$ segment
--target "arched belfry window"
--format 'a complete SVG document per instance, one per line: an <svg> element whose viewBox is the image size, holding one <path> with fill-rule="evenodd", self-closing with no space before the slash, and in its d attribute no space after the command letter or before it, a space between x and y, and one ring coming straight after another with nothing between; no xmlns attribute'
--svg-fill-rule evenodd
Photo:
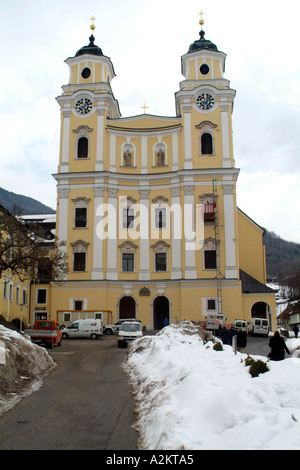
<svg viewBox="0 0 300 470"><path fill-rule="evenodd" d="M201 135L201 153L204 155L209 155L213 154L213 139L211 134L206 132Z"/></svg>
<svg viewBox="0 0 300 470"><path fill-rule="evenodd" d="M197 125L196 124L196 128L199 129L199 155L215 155L215 136L214 129L218 126L209 121L204 121Z"/></svg>
<svg viewBox="0 0 300 470"><path fill-rule="evenodd" d="M88 158L88 138L86 137L79 137L77 145L78 145L77 152L77 158Z"/></svg>
<svg viewBox="0 0 300 470"><path fill-rule="evenodd" d="M80 126L76 129L72 131L77 134L76 144L75 157L77 159L81 159L90 158L90 139L89 134L94 129L92 129L87 126Z"/></svg>

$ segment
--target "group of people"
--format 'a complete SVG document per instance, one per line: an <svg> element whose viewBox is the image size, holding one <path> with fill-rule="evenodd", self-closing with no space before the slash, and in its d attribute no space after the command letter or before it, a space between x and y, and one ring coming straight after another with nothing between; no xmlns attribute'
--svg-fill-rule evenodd
<svg viewBox="0 0 300 470"><path fill-rule="evenodd" d="M233 338L235 335L236 339L236 346L238 351L242 353L247 345L247 333L241 329L235 330L231 325L231 329L227 329L224 325L220 332L220 336L222 340L223 344L232 345L233 345Z"/></svg>
<svg viewBox="0 0 300 470"><path fill-rule="evenodd" d="M225 325L220 330L220 336L222 340L223 344L233 345L233 337L235 337L237 351L243 353L245 348L247 345L247 332L240 329L236 331L234 328L227 329ZM284 340L280 335L279 331L275 331L274 335L270 338L269 345L271 350L268 356L270 359L276 361L283 360L285 356L285 352L290 355L290 352Z"/></svg>

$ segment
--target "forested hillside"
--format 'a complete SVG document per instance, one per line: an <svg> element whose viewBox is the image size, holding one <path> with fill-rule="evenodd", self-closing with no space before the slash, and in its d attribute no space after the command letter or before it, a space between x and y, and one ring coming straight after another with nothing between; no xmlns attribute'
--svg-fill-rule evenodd
<svg viewBox="0 0 300 470"><path fill-rule="evenodd" d="M14 213L14 205L21 209L23 214L47 214L56 213L53 209L47 206L32 198L10 192L0 187L0 204L7 209L10 213Z"/></svg>
<svg viewBox="0 0 300 470"><path fill-rule="evenodd" d="M279 275L282 277L295 273L300 267L300 244L287 241L281 238L273 232L271 232L265 229L265 233L263 238L266 248L266 256L267 274L268 278L275 277Z"/></svg>

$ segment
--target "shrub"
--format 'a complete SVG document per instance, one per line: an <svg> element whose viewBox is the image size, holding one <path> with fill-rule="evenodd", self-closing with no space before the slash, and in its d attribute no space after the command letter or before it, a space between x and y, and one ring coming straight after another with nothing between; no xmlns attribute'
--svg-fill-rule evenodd
<svg viewBox="0 0 300 470"><path fill-rule="evenodd" d="M250 367L249 372L253 378L259 376L259 374L269 371L269 369L267 365L264 361L260 360L254 361L253 359L253 362L251 366Z"/></svg>
<svg viewBox="0 0 300 470"><path fill-rule="evenodd" d="M214 350L219 351L223 351L223 347L221 342L216 342L213 347Z"/></svg>
<svg viewBox="0 0 300 470"><path fill-rule="evenodd" d="M245 360L245 364L246 366L250 366L254 364L255 362L255 361L252 357L248 355L246 359Z"/></svg>

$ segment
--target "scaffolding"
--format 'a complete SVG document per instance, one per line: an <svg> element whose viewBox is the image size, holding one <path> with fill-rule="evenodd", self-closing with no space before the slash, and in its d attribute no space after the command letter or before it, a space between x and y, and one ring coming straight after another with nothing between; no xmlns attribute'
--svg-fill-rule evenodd
<svg viewBox="0 0 300 470"><path fill-rule="evenodd" d="M214 226L215 241L216 257L216 276L217 298L217 311L218 315L222 315L222 276L221 272L220 251L220 240L219 227L220 229L218 213L217 188L217 180L213 179L213 201L215 209Z"/></svg>

